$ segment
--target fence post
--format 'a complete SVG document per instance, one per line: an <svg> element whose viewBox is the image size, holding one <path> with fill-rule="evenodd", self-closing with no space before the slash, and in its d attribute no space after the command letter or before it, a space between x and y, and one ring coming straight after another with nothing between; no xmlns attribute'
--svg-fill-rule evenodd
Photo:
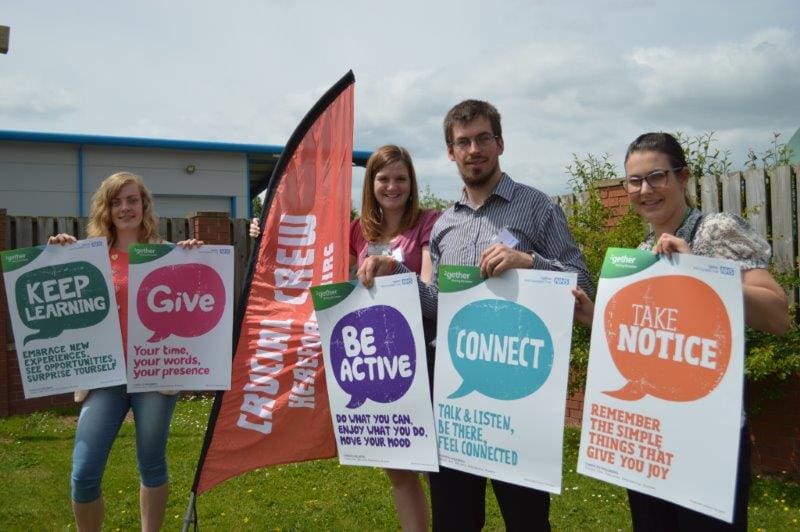
<svg viewBox="0 0 800 532"><path fill-rule="evenodd" d="M747 219L751 228L767 239L766 192L766 185L763 169L749 169L745 173L746 209Z"/></svg>
<svg viewBox="0 0 800 532"><path fill-rule="evenodd" d="M9 339L7 335L9 324L8 306L6 302L4 280L1 268L0 270L0 417L5 417L9 415L8 353ZM8 222L6 214L6 209L0 209L0 251L7 249L8 242L6 242L7 234Z"/></svg>
<svg viewBox="0 0 800 532"><path fill-rule="evenodd" d="M791 270L794 262L792 217L791 178L790 166L781 166L769 170L770 184L770 198L772 225L771 235L773 243L773 260L779 272L784 273Z"/></svg>
<svg viewBox="0 0 800 532"><path fill-rule="evenodd" d="M738 171L733 171L722 175L721 178L722 187L723 211L731 213L740 216L742 215L741 184L741 173Z"/></svg>
<svg viewBox="0 0 800 532"><path fill-rule="evenodd" d="M789 166L780 166L770 169L769 174L770 182L771 230L773 257L773 262L777 270L782 273L786 273L792 271L795 262L792 213L791 182L791 170ZM795 299L793 291L789 295L789 303L793 304Z"/></svg>
<svg viewBox="0 0 800 532"><path fill-rule="evenodd" d="M701 209L704 214L716 213L719 212L717 177L712 174L706 174L700 178L701 192Z"/></svg>

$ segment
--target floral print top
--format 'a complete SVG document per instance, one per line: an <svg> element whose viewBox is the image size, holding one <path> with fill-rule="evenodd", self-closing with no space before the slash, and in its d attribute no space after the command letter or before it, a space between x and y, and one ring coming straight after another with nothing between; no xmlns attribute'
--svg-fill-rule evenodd
<svg viewBox="0 0 800 532"><path fill-rule="evenodd" d="M698 209L692 208L674 235L688 242L693 253L698 255L739 261L742 270L768 267L771 255L770 245L763 237L751 228L745 220L738 216L728 213L714 213L705 215ZM655 235L651 232L637 248L650 251L655 244Z"/></svg>

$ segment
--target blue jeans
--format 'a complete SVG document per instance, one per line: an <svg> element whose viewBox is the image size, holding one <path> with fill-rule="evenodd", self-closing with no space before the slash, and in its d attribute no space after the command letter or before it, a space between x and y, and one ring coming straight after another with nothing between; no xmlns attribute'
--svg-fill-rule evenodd
<svg viewBox="0 0 800 532"><path fill-rule="evenodd" d="M142 485L149 487L159 487L168 481L166 457L166 444L171 420L177 400L178 395L166 395L156 392L149 392L128 394L125 385L112 387L92 390L83 403L77 427L73 451L71 483L73 501L80 503L92 502L100 497L102 478L112 445L129 409L133 409L135 428L138 467Z"/></svg>

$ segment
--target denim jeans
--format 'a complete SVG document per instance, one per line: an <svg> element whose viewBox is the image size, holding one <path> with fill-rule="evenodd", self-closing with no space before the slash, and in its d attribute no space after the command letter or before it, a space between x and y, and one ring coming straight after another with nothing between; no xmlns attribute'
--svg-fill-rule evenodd
<svg viewBox="0 0 800 532"><path fill-rule="evenodd" d="M112 445L129 409L133 410L136 437L137 461L142 485L149 487L159 487L167 482L166 444L171 420L177 400L177 395L164 395L157 392L127 393L125 385L92 390L82 406L74 443L71 481L73 501L81 503L92 502L100 497L102 478Z"/></svg>

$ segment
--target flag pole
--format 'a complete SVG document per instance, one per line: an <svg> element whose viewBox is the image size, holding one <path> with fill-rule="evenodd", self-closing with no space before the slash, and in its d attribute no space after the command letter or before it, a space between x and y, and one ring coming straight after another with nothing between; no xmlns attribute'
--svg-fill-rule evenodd
<svg viewBox="0 0 800 532"><path fill-rule="evenodd" d="M257 256L261 246L267 214L270 209L283 173L295 151L310 127L318 117L319 101L303 119L289 140L279 158L268 182L260 220L261 233L255 240L253 250L250 257L234 319L233 329L234 333L232 341L232 358L236 357L241 330L241 325L245 315L250 292L252 278L255 270ZM182 530L186 532L191 522L197 529L196 497L206 456L211 444L217 419L222 406L222 400L225 394L225 389L216 392L214 401L207 426L203 445L199 456ZM354 83L354 77L351 69L319 100L324 101L345 86Z"/></svg>
<svg viewBox="0 0 800 532"><path fill-rule="evenodd" d="M190 494L187 508L186 513L183 520L182 528L182 532L188 532L190 525L194 524L196 530L197 524L196 506L195 503L196 499L196 495L193 490Z"/></svg>

